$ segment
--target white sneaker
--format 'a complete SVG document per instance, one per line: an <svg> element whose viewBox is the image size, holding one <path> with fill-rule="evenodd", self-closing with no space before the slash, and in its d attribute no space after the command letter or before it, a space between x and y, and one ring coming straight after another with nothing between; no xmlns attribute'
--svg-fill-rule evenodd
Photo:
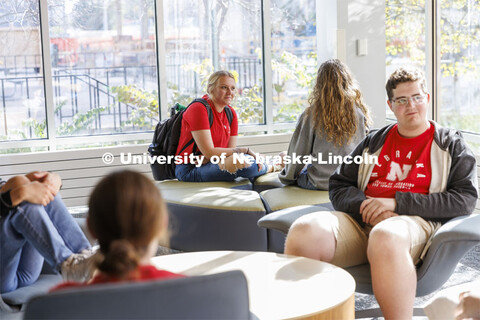
<svg viewBox="0 0 480 320"><path fill-rule="evenodd" d="M99 256L99 251L90 249L84 249L81 253L73 254L68 258L61 264L61 271L62 277L64 281L73 282L85 282L91 279L96 269L96 262Z"/></svg>

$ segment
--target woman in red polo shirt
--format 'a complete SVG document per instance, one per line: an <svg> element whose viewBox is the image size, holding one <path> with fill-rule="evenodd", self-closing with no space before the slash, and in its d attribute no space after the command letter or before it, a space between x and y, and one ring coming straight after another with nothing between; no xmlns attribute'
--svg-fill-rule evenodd
<svg viewBox="0 0 480 320"><path fill-rule="evenodd" d="M211 127L206 106L200 102L192 103L183 115L181 134L177 151L177 155L182 156L182 163L176 165L175 173L178 180L193 182L218 181L232 181L238 177L253 178L274 171L275 166L256 161L254 151L248 147L237 147L238 123L236 112L230 105L236 93L236 86L234 77L229 71L216 71L208 78L207 94L202 97L210 106L213 116L213 122ZM241 154L246 155L242 164Z"/></svg>

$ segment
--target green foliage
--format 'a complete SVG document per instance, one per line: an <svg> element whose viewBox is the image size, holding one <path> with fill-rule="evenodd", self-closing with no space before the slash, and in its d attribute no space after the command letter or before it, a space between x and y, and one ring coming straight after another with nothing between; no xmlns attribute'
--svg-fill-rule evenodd
<svg viewBox="0 0 480 320"><path fill-rule="evenodd" d="M99 114L109 109L106 107L98 107L90 110L85 113L78 113L73 116L71 123L67 122L63 122L60 126L56 128L56 136L69 136L85 132L89 129L91 124L97 119ZM47 138L46 120L37 121L39 120L30 118L22 122L22 126L28 130L33 130L33 136L37 138ZM22 139L28 139L25 133L21 131L16 131L10 136L19 137ZM59 113L66 102L60 102L55 109L55 114Z"/></svg>
<svg viewBox="0 0 480 320"><path fill-rule="evenodd" d="M56 128L56 132L58 136L68 136L80 133L85 132L95 120L101 112L107 111L107 107L97 107L90 110L85 113L78 113L73 116L72 123L64 122L58 127Z"/></svg>
<svg viewBox="0 0 480 320"><path fill-rule="evenodd" d="M125 85L123 86L112 87L112 92L117 95L118 101L127 105L131 110L131 111L127 120L121 124L122 126L129 125L134 125L140 129L153 130L159 118L159 111L158 94L156 90L149 92L134 85Z"/></svg>
<svg viewBox="0 0 480 320"><path fill-rule="evenodd" d="M478 117L471 115L478 112L478 101L480 97L478 86L480 79L480 60L478 56L480 49L480 0L449 0L447 1L438 1L437 22L438 35L437 39L438 43L439 75L438 83L440 87L441 97L439 105L439 120L443 125L474 132L480 132ZM421 67L426 66L426 48L425 41L428 30L425 26L426 20L425 5L428 0L386 0L386 43L387 65L404 63L415 64ZM460 112L449 111L450 107Z"/></svg>
<svg viewBox="0 0 480 320"><path fill-rule="evenodd" d="M306 89L309 94L316 76L316 68L317 54L313 51L304 58L295 55L287 51L282 51L278 57L274 55L272 58L272 69L276 74L276 81L273 85L275 106L274 109L274 122L295 122L307 104L305 98L289 98L286 94L288 90L287 85L293 83L296 88ZM264 123L264 112L263 91L261 86L255 85L250 88L242 88L237 94L232 104L236 109L240 124L253 124ZM214 70L211 59L205 59L199 64L190 64L183 67L186 71L193 71L199 76L204 93L206 89L208 77ZM176 86L169 84L169 87L172 94L173 101L186 105L192 100L194 93L180 93ZM234 70L230 70L234 75L238 80L238 73Z"/></svg>
<svg viewBox="0 0 480 320"><path fill-rule="evenodd" d="M441 115L439 122L444 126L454 128L467 128L474 132L480 132L480 115L471 114L467 116L463 114L463 115L455 111L444 111Z"/></svg>
<svg viewBox="0 0 480 320"><path fill-rule="evenodd" d="M233 105L237 107L236 109L238 118L240 123L245 124L254 124L263 123L264 116L263 97L262 91L259 86L255 85L254 87L250 88L243 89L241 94L236 94L234 102L233 100Z"/></svg>
<svg viewBox="0 0 480 320"><path fill-rule="evenodd" d="M40 121L36 119L30 118L22 122L22 126L27 128L31 128L33 132L33 135L38 138L46 138L46 120ZM22 136L23 140L27 138L25 134L23 132L19 132Z"/></svg>
<svg viewBox="0 0 480 320"><path fill-rule="evenodd" d="M294 122L302 112L306 104L303 98L291 98L286 95L286 87L289 83L293 82L297 88L304 88L310 90L316 74L316 54L313 53L307 56L307 61L284 50L279 57L272 60L272 67L278 76L274 85L274 98L275 102L274 115L274 122ZM129 115L127 120L121 123L122 128L131 124L140 130L153 130L159 118L159 109L158 94L155 90L150 92L133 85L111 87L111 92L116 95L117 101L125 105L129 110ZM261 86L255 85L250 88L240 88L232 104L236 109L240 124L253 124L264 123L264 107L263 90ZM56 130L57 136L67 136L87 132L92 125L102 112L108 111L116 106L99 107L86 112L75 114L72 121L62 123ZM194 71L199 77L202 89L202 95L206 90L208 76L214 71L211 59L205 59L199 64L193 64L182 66L186 70ZM174 84L167 83L173 101L187 106L197 93L183 92ZM32 129L36 137L46 138L46 122L33 119L24 120L23 126ZM67 102L62 100L55 108L55 113L58 114ZM238 81L238 71L232 70L234 76ZM170 106L163 106L167 112Z"/></svg>
<svg viewBox="0 0 480 320"><path fill-rule="evenodd" d="M274 122L295 122L308 104L307 99L313 88L317 70L316 66L317 62L317 52L310 52L305 59L283 50L279 57L272 56L272 70L278 74L277 81L273 84L274 88ZM288 97L286 87L292 80L296 88L304 89L308 92L305 96L293 98Z"/></svg>
<svg viewBox="0 0 480 320"><path fill-rule="evenodd" d="M440 1L439 27L440 31L440 53L442 76L445 77L478 74L480 67L478 57L473 53L472 48L480 48L480 5L479 1L460 0ZM426 32L425 23L425 0L386 0L386 42L387 64L391 64L394 60L403 58L420 65L425 65L425 36Z"/></svg>

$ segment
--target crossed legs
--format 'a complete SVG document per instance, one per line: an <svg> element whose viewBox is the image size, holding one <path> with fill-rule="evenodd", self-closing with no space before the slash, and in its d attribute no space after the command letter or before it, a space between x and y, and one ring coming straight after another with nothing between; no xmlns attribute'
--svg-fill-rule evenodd
<svg viewBox="0 0 480 320"><path fill-rule="evenodd" d="M341 212L328 212L324 211L309 214L297 219L291 227L286 240L285 253L292 255L303 256L332 263L341 267L346 267L369 262L371 267L372 283L375 296L386 319L411 319L413 315L413 306L416 288L416 274L414 260L418 259L429 236L434 232L435 226L418 217L400 216L385 220L373 227L368 235L368 229L363 229L349 216Z"/></svg>
<svg viewBox="0 0 480 320"><path fill-rule="evenodd" d="M0 267L0 292L8 292L20 287L26 286L36 281L41 271L44 258L55 269L59 270L61 263L74 254L90 248L90 244L79 227L71 216L58 194L46 207L29 203L23 203L13 212L0 220L0 259L2 263Z"/></svg>

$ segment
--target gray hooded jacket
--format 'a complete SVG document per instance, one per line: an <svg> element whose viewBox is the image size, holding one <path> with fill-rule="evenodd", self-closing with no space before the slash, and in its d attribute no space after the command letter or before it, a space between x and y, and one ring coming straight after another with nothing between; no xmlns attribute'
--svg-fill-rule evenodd
<svg viewBox="0 0 480 320"><path fill-rule="evenodd" d="M436 123L431 121L435 128L434 137L430 152L432 177L428 195L409 192L403 192L397 191L395 195L396 204L395 213L403 215L417 215L427 220L445 222L454 217L472 213L475 208L478 196L477 185L477 169L475 156L466 144L460 132L454 129L445 128ZM366 198L364 192L375 164L344 164L338 167L334 174L330 177L329 186L329 197L335 209L349 214L363 226L359 210L361 204ZM351 156L379 155L384 144L386 136L393 126L392 124L369 134L352 152Z"/></svg>

